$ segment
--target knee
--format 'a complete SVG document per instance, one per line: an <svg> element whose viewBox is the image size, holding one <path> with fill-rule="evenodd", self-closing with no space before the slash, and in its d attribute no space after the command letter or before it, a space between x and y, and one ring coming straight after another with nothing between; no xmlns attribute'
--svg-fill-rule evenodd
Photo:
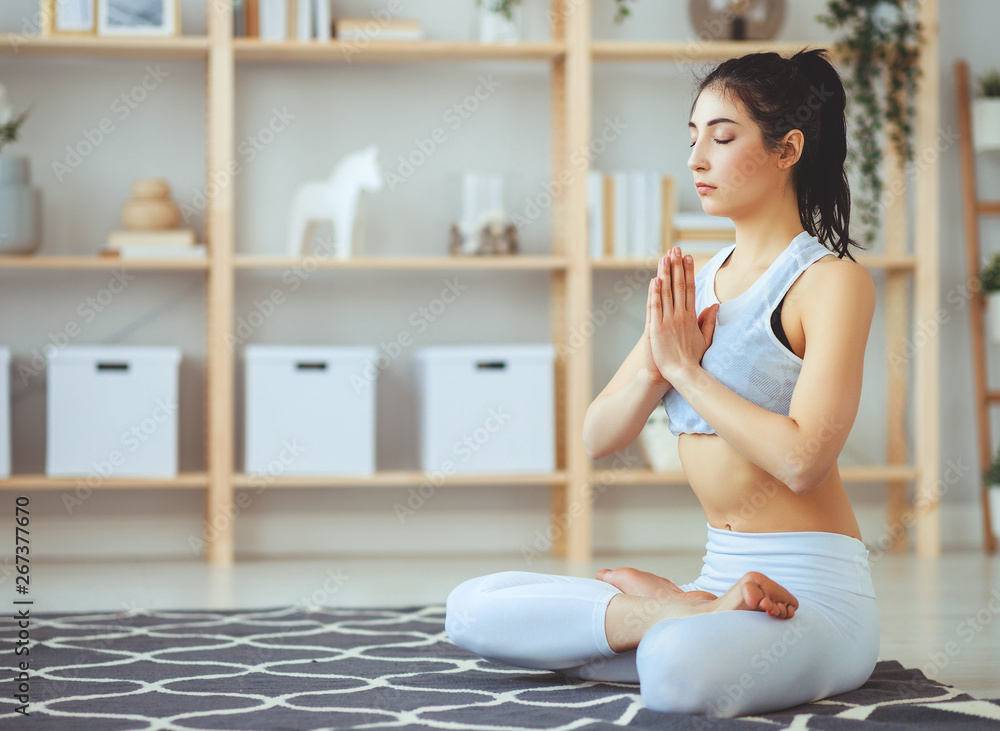
<svg viewBox="0 0 1000 731"><path fill-rule="evenodd" d="M490 649L483 645L488 636L487 627L490 623L485 615L489 608L489 592L499 586L506 584L505 576L513 572L503 572L465 580L449 593L446 602L445 631L449 638L458 646L481 655Z"/></svg>
<svg viewBox="0 0 1000 731"><path fill-rule="evenodd" d="M692 646L690 627L678 620L664 620L653 626L644 636L637 649L636 661L640 683L640 693L645 706L653 711L691 714L712 712L717 692L704 682L704 678L692 673L692 659L697 657L705 650Z"/></svg>
<svg viewBox="0 0 1000 731"><path fill-rule="evenodd" d="M454 588L449 594L446 601L445 630L449 638L458 645L464 646L464 640L474 620L471 615L477 605L480 594L479 590L483 577L477 577L463 582Z"/></svg>

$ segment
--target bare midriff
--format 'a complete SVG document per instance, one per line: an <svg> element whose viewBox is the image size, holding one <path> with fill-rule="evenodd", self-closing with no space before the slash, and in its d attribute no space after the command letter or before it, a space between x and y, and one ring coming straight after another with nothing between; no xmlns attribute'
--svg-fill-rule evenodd
<svg viewBox="0 0 1000 731"><path fill-rule="evenodd" d="M861 540L861 534L836 464L821 484L803 494L796 494L784 483L745 457L717 434L682 433L679 438L679 453L685 474L706 515L709 524L716 528L744 532L774 532L819 531L839 533Z"/></svg>

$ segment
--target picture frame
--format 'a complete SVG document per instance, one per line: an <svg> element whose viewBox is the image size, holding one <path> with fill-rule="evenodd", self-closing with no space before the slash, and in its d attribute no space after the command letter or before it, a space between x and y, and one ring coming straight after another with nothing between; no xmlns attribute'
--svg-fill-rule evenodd
<svg viewBox="0 0 1000 731"><path fill-rule="evenodd" d="M48 28L51 35L93 35L96 31L96 0L42 0L42 13L48 24Z"/></svg>
<svg viewBox="0 0 1000 731"><path fill-rule="evenodd" d="M104 36L153 37L164 37L180 35L181 17L179 0L97 0L97 34Z"/></svg>

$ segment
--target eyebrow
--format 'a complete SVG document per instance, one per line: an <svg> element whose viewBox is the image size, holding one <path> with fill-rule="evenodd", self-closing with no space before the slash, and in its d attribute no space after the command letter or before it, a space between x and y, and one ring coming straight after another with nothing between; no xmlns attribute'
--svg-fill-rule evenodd
<svg viewBox="0 0 1000 731"><path fill-rule="evenodd" d="M706 125L706 127L710 127L716 124L723 123L730 123L739 125L740 124L731 119L727 118L716 118L709 121ZM696 125L691 121L689 121L688 126L690 128L697 129Z"/></svg>

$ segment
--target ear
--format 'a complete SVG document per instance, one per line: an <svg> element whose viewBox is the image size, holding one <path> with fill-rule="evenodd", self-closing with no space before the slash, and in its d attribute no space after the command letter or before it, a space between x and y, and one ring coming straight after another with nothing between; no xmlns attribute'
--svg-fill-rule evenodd
<svg viewBox="0 0 1000 731"><path fill-rule="evenodd" d="M797 163L801 156L804 143L804 137L802 133L799 129L792 129L782 138L781 145L781 152L778 161L779 170L789 169Z"/></svg>

